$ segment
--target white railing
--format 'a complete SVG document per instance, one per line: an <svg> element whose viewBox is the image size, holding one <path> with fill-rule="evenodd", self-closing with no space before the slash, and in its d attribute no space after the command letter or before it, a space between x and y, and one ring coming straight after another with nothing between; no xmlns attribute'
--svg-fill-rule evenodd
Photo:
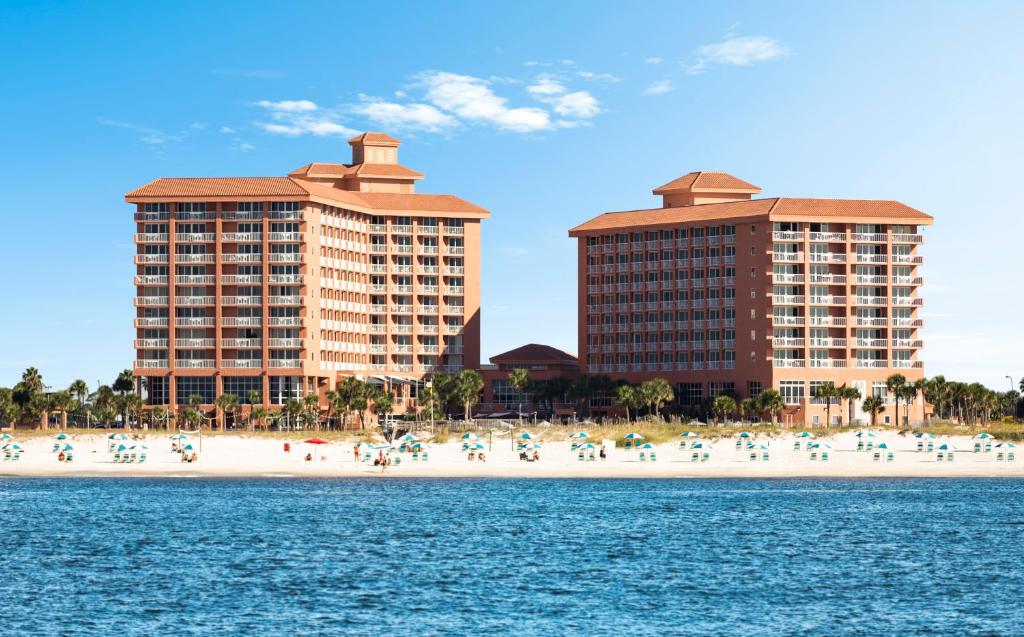
<svg viewBox="0 0 1024 637"><path fill-rule="evenodd" d="M215 339L209 338L185 338L181 339L175 339L174 343L176 348L213 348L215 345Z"/></svg>
<svg viewBox="0 0 1024 637"><path fill-rule="evenodd" d="M392 233L399 234L411 234L413 230L412 225L392 225L391 229Z"/></svg>
<svg viewBox="0 0 1024 637"><path fill-rule="evenodd" d="M455 235L464 235L464 226L452 226L444 225L444 234Z"/></svg>
<svg viewBox="0 0 1024 637"><path fill-rule="evenodd" d="M810 232L810 241L833 242L846 242L846 234L842 232Z"/></svg>
<svg viewBox="0 0 1024 637"><path fill-rule="evenodd" d="M302 348L302 338L271 338L269 341L269 346L273 348Z"/></svg>
<svg viewBox="0 0 1024 637"><path fill-rule="evenodd" d="M884 360L877 360L857 359L854 366L857 368L885 368L889 366L888 361Z"/></svg>
<svg viewBox="0 0 1024 637"><path fill-rule="evenodd" d="M844 359L811 359L809 366L813 368L843 368L847 367L847 361Z"/></svg>
<svg viewBox="0 0 1024 637"><path fill-rule="evenodd" d="M259 348L263 345L261 339L257 338L227 338L222 340L222 347L227 348L241 348L246 349Z"/></svg>
<svg viewBox="0 0 1024 637"><path fill-rule="evenodd" d="M892 305L897 306L919 306L923 305L923 298L919 297L891 297Z"/></svg>
<svg viewBox="0 0 1024 637"><path fill-rule="evenodd" d="M175 319L175 327L213 327L215 324L215 317L180 317Z"/></svg>
<svg viewBox="0 0 1024 637"><path fill-rule="evenodd" d="M444 314L464 314L465 310L464 306L450 305L445 307Z"/></svg>
<svg viewBox="0 0 1024 637"><path fill-rule="evenodd" d="M896 368L902 368L906 369L917 368L922 368L923 364L922 361L894 360L893 359L891 367Z"/></svg>
<svg viewBox="0 0 1024 637"><path fill-rule="evenodd" d="M175 233L175 242L185 243L196 242L212 242L216 239L214 233Z"/></svg>
<svg viewBox="0 0 1024 637"><path fill-rule="evenodd" d="M887 347L888 341L885 339L868 339L856 338L854 345L855 348L869 348L874 349Z"/></svg>
<svg viewBox="0 0 1024 637"><path fill-rule="evenodd" d="M135 241L138 243L166 243L170 236L166 233L135 233Z"/></svg>
<svg viewBox="0 0 1024 637"><path fill-rule="evenodd" d="M878 233L855 233L857 232L851 234L851 241L856 242L868 242L883 243L887 241L886 234Z"/></svg>
<svg viewBox="0 0 1024 637"><path fill-rule="evenodd" d="M144 296L135 298L135 306L164 306L168 305L169 299L167 296Z"/></svg>
<svg viewBox="0 0 1024 637"><path fill-rule="evenodd" d="M390 311L394 313L411 313L413 309L413 305L390 305Z"/></svg>
<svg viewBox="0 0 1024 637"><path fill-rule="evenodd" d="M810 255L810 261L820 263L845 263L847 260L847 255L843 253L834 253L830 252L820 253L812 253Z"/></svg>
<svg viewBox="0 0 1024 637"><path fill-rule="evenodd" d="M302 238L302 234L299 232L269 232L269 241L274 242L300 242Z"/></svg>
<svg viewBox="0 0 1024 637"><path fill-rule="evenodd" d="M222 233L221 237L223 242L261 242L263 237L262 233L248 232L245 233L235 232L233 233Z"/></svg>
<svg viewBox="0 0 1024 637"><path fill-rule="evenodd" d="M804 237L804 233L801 231L772 231L772 239L778 241L802 241Z"/></svg>
<svg viewBox="0 0 1024 637"><path fill-rule="evenodd" d="M262 275L222 275L222 284L226 285L253 284L260 284L262 281Z"/></svg>
<svg viewBox="0 0 1024 637"><path fill-rule="evenodd" d="M772 252L772 258L774 261L785 262L800 262L804 261L804 253L802 252L789 253L777 252Z"/></svg>
<svg viewBox="0 0 1024 637"><path fill-rule="evenodd" d="M772 347L803 347L805 340L802 338L790 338L776 337L772 339Z"/></svg>
<svg viewBox="0 0 1024 637"><path fill-rule="evenodd" d="M800 295L773 295L772 297L773 303L783 305L800 305L804 304L804 296Z"/></svg>
<svg viewBox="0 0 1024 637"><path fill-rule="evenodd" d="M287 296L281 295L283 296L270 296L269 301L270 305L304 305L304 297L292 295Z"/></svg>
<svg viewBox="0 0 1024 637"><path fill-rule="evenodd" d="M888 281L887 277L883 275L856 275L853 281L857 284L878 284L883 285L887 283Z"/></svg>
<svg viewBox="0 0 1024 637"><path fill-rule="evenodd" d="M262 323L262 317L224 317L222 320L224 326L229 327L259 327Z"/></svg>
<svg viewBox="0 0 1024 637"><path fill-rule="evenodd" d="M779 316L772 316L772 323L776 325L785 325L800 326L804 325L805 317Z"/></svg>
<svg viewBox="0 0 1024 637"><path fill-rule="evenodd" d="M274 368L300 368L303 362L299 359L271 359L269 367Z"/></svg>
<svg viewBox="0 0 1024 637"><path fill-rule="evenodd" d="M214 263L215 255L213 254L195 254L177 253L174 257L175 263L196 263L207 264Z"/></svg>
<svg viewBox="0 0 1024 637"><path fill-rule="evenodd" d="M143 317L141 318L136 318L135 323L136 327L169 327L169 319L166 317Z"/></svg>
<svg viewBox="0 0 1024 637"><path fill-rule="evenodd" d="M920 244L923 242L923 238L921 234L892 234L892 243L915 244Z"/></svg>
<svg viewBox="0 0 1024 637"><path fill-rule="evenodd" d="M139 264L146 264L153 263L166 264L169 260L169 254L137 254L135 257L135 262Z"/></svg>
<svg viewBox="0 0 1024 637"><path fill-rule="evenodd" d="M262 304L262 298L258 296L224 296L222 299L222 305L229 306L258 306Z"/></svg>
<svg viewBox="0 0 1024 637"><path fill-rule="evenodd" d="M144 359L144 360L135 360L135 367L142 369L153 369L157 368L162 369L168 367L168 359Z"/></svg>
<svg viewBox="0 0 1024 637"><path fill-rule="evenodd" d="M164 338L154 338L152 339L139 339L135 340L135 348L142 349L167 348L168 344L168 339Z"/></svg>
<svg viewBox="0 0 1024 637"><path fill-rule="evenodd" d="M301 253L271 253L268 260L272 263L285 263L304 262L304 255Z"/></svg>
<svg viewBox="0 0 1024 637"><path fill-rule="evenodd" d="M262 359L222 359L222 365L224 368L243 369L258 369L262 367Z"/></svg>
<svg viewBox="0 0 1024 637"><path fill-rule="evenodd" d="M135 277L135 285L166 285L168 282L168 275L139 275Z"/></svg>
<svg viewBox="0 0 1024 637"><path fill-rule="evenodd" d="M296 316L289 316L285 317L269 317L269 325L273 327L298 326L302 326L302 317Z"/></svg>
<svg viewBox="0 0 1024 637"><path fill-rule="evenodd" d="M772 274L773 283L804 283L804 274Z"/></svg>
<svg viewBox="0 0 1024 637"><path fill-rule="evenodd" d="M214 368L214 361L211 359L197 360L199 359L176 359L174 365L175 367L185 369L199 369Z"/></svg>
<svg viewBox="0 0 1024 637"><path fill-rule="evenodd" d="M303 275L299 274L271 274L268 281L272 284L303 284Z"/></svg>
<svg viewBox="0 0 1024 637"><path fill-rule="evenodd" d="M176 305L191 306L197 306L214 305L214 296L175 296L174 301Z"/></svg>
<svg viewBox="0 0 1024 637"><path fill-rule="evenodd" d="M773 367L786 368L800 368L805 367L805 361L802 359L773 359Z"/></svg>
<svg viewBox="0 0 1024 637"><path fill-rule="evenodd" d="M876 327L883 327L886 325L887 319L883 317L858 317L854 319L855 321L855 325L859 327L867 326Z"/></svg>
<svg viewBox="0 0 1024 637"><path fill-rule="evenodd" d="M811 348L844 348L846 345L846 339L842 338L813 338L809 340Z"/></svg>
<svg viewBox="0 0 1024 637"><path fill-rule="evenodd" d="M262 253L236 253L232 254L221 254L221 261L225 263L260 263L263 257Z"/></svg>

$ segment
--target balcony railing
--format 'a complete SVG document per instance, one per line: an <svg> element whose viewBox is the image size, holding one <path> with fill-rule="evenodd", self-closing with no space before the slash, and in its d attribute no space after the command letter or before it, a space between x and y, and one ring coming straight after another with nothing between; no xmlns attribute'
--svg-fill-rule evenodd
<svg viewBox="0 0 1024 637"><path fill-rule="evenodd" d="M773 359L773 367L784 368L800 368L805 367L805 361L802 359Z"/></svg>
<svg viewBox="0 0 1024 637"><path fill-rule="evenodd" d="M187 369L197 369L214 368L214 360L210 359L177 359L174 364L176 368Z"/></svg>
<svg viewBox="0 0 1024 637"><path fill-rule="evenodd" d="M866 348L869 349L875 349L886 348L888 343L887 339L867 339L857 338L854 342L854 347L862 349Z"/></svg>
<svg viewBox="0 0 1024 637"><path fill-rule="evenodd" d="M225 327L258 327L262 325L262 317L223 317L222 322Z"/></svg>
<svg viewBox="0 0 1024 637"><path fill-rule="evenodd" d="M269 367L274 368L300 368L303 362L299 359L271 359Z"/></svg>
<svg viewBox="0 0 1024 637"><path fill-rule="evenodd" d="M259 348L263 345L261 339L257 338L226 338L221 341L221 346L225 348L246 349L250 349Z"/></svg>
<svg viewBox="0 0 1024 637"><path fill-rule="evenodd" d="M809 359L809 367L816 368L843 368L847 367L847 361L844 359Z"/></svg>
<svg viewBox="0 0 1024 637"><path fill-rule="evenodd" d="M888 360L883 360L856 359L853 367L860 368L885 368L889 366Z"/></svg>
<svg viewBox="0 0 1024 637"><path fill-rule="evenodd" d="M222 275L222 284L227 285L249 285L262 283L262 275Z"/></svg>
<svg viewBox="0 0 1024 637"><path fill-rule="evenodd" d="M804 252L772 252L772 260L779 262L804 262Z"/></svg>
<svg viewBox="0 0 1024 637"><path fill-rule="evenodd" d="M175 339L174 343L176 348L206 349L215 347L215 339L211 338L184 338L180 339Z"/></svg>
<svg viewBox="0 0 1024 637"><path fill-rule="evenodd" d="M169 319L166 317L141 317L135 319L135 326L141 328L157 327L157 328L161 327L165 328L169 326Z"/></svg>
<svg viewBox="0 0 1024 637"><path fill-rule="evenodd" d="M816 253L812 252L810 255L810 261L818 263L845 263L847 260L847 255L844 253L822 252Z"/></svg>
<svg viewBox="0 0 1024 637"><path fill-rule="evenodd" d="M204 243L209 242L214 242L215 238L215 233L175 233L175 242L182 243L193 243L200 242Z"/></svg>
<svg viewBox="0 0 1024 637"><path fill-rule="evenodd" d="M140 297L135 297L135 305L139 307L164 306L168 306L169 298L166 296L144 296Z"/></svg>
<svg viewBox="0 0 1024 637"><path fill-rule="evenodd" d="M810 240L816 242L846 242L846 234L842 232L810 232L809 235Z"/></svg>
<svg viewBox="0 0 1024 637"><path fill-rule="evenodd" d="M923 347L923 341L915 339L892 339L891 342L893 348L900 349L918 349Z"/></svg>
<svg viewBox="0 0 1024 637"><path fill-rule="evenodd" d="M299 263L304 262L304 255L301 253L271 253L269 256L269 262L274 263Z"/></svg>
<svg viewBox="0 0 1024 637"><path fill-rule="evenodd" d="M444 234L451 235L464 235L464 226L453 226L445 225L443 230Z"/></svg>
<svg viewBox="0 0 1024 637"><path fill-rule="evenodd" d="M293 327L302 325L302 317L294 316L272 317L269 318L269 325L273 327Z"/></svg>
<svg viewBox="0 0 1024 637"><path fill-rule="evenodd" d="M923 238L921 234L892 234L892 243L909 244L920 244L923 242Z"/></svg>
<svg viewBox="0 0 1024 637"><path fill-rule="evenodd" d="M175 304L185 306L203 306L214 305L214 296L175 296Z"/></svg>
<svg viewBox="0 0 1024 637"><path fill-rule="evenodd" d="M144 360L135 360L135 367L141 369L164 369L168 367L168 359L144 359Z"/></svg>
<svg viewBox="0 0 1024 637"><path fill-rule="evenodd" d="M222 365L225 368L240 369L258 369L262 367L262 359L222 359Z"/></svg>
<svg viewBox="0 0 1024 637"><path fill-rule="evenodd" d="M169 233L135 233L135 241L138 243L166 243L169 239Z"/></svg>
<svg viewBox="0 0 1024 637"><path fill-rule="evenodd" d="M887 323L887 319L883 317L857 317L854 319L856 327L884 327Z"/></svg>
<svg viewBox="0 0 1024 637"><path fill-rule="evenodd" d="M135 285L167 285L168 281L168 275L139 275L135 277Z"/></svg>
<svg viewBox="0 0 1024 637"><path fill-rule="evenodd" d="M262 233L250 232L236 232L232 233L222 233L221 237L223 242L261 242L263 237Z"/></svg>
<svg viewBox="0 0 1024 637"><path fill-rule="evenodd" d="M892 297L891 301L893 306L923 306L923 298L919 297Z"/></svg>
<svg viewBox="0 0 1024 637"><path fill-rule="evenodd" d="M169 262L169 254L135 254L135 262L138 264L165 264Z"/></svg>
<svg viewBox="0 0 1024 637"><path fill-rule="evenodd" d="M923 367L923 361L901 360L893 360L891 367L896 368L910 369Z"/></svg>
<svg viewBox="0 0 1024 637"><path fill-rule="evenodd" d="M177 253L174 257L175 263L186 264L210 264L214 263L215 254L195 254Z"/></svg>
<svg viewBox="0 0 1024 637"><path fill-rule="evenodd" d="M179 317L175 319L175 327L213 327L215 324L215 317Z"/></svg>
<svg viewBox="0 0 1024 637"><path fill-rule="evenodd" d="M259 296L224 296L222 299L222 305L227 306L258 306L262 304L262 298Z"/></svg>
<svg viewBox="0 0 1024 637"><path fill-rule="evenodd" d="M800 305L804 304L804 295L773 295L772 298L773 303L780 305Z"/></svg>
<svg viewBox="0 0 1024 637"><path fill-rule="evenodd" d="M302 338L271 338L269 341L269 347L274 348L302 348Z"/></svg>
<svg viewBox="0 0 1024 637"><path fill-rule="evenodd" d="M776 316L772 315L772 323L775 325L779 325L800 326L804 325L805 319L804 317L784 316Z"/></svg>
<svg viewBox="0 0 1024 637"><path fill-rule="evenodd" d="M269 300L270 305L293 305L291 306L300 305L304 305L305 297L293 295L271 296Z"/></svg>
<svg viewBox="0 0 1024 637"><path fill-rule="evenodd" d="M302 233L298 232L269 232L269 242L300 242L302 239Z"/></svg>
<svg viewBox="0 0 1024 637"><path fill-rule="evenodd" d="M772 231L772 239L776 241L802 241L804 237L803 231Z"/></svg>
<svg viewBox="0 0 1024 637"><path fill-rule="evenodd" d="M135 348L140 349L162 349L168 347L168 339L164 338L152 338L150 339L139 339L135 340Z"/></svg>

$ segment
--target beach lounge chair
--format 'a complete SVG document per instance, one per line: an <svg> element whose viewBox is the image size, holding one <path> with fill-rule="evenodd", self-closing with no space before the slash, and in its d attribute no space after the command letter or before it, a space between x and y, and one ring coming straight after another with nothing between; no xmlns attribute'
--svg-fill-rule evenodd
<svg viewBox="0 0 1024 637"><path fill-rule="evenodd" d="M428 453L424 451L422 454L421 459L424 463L425 462L428 460Z"/></svg>
<svg viewBox="0 0 1024 637"><path fill-rule="evenodd" d="M870 440L866 443L866 450L871 451L874 447L874 442Z"/></svg>
<svg viewBox="0 0 1024 637"><path fill-rule="evenodd" d="M706 462L709 460L710 454L706 452L702 454L701 458L701 462Z"/></svg>
<svg viewBox="0 0 1024 637"><path fill-rule="evenodd" d="M640 452L639 455L639 461L641 462L645 462L647 461L647 457L645 452Z"/></svg>
<svg viewBox="0 0 1024 637"><path fill-rule="evenodd" d="M924 447L924 442L919 440L916 445L916 451L918 452L922 452Z"/></svg>
<svg viewBox="0 0 1024 637"><path fill-rule="evenodd" d="M121 461L121 455L119 452L115 452L113 458L113 462L116 463L120 463Z"/></svg>
<svg viewBox="0 0 1024 637"><path fill-rule="evenodd" d="M826 450L821 453L821 461L826 462L829 460L829 454Z"/></svg>
<svg viewBox="0 0 1024 637"><path fill-rule="evenodd" d="M930 442L927 443L927 451L930 452L934 451L934 443L930 441Z"/></svg>
<svg viewBox="0 0 1024 637"><path fill-rule="evenodd" d="M974 445L974 453L979 453L981 450L981 443L979 442L975 442Z"/></svg>
<svg viewBox="0 0 1024 637"><path fill-rule="evenodd" d="M72 452L68 452L65 457L65 462L69 463L73 461L73 454Z"/></svg>
<svg viewBox="0 0 1024 637"><path fill-rule="evenodd" d="M587 460L592 462L596 460L596 454L592 451L590 451L588 455Z"/></svg>
<svg viewBox="0 0 1024 637"><path fill-rule="evenodd" d="M857 451L859 452L864 450L864 444L863 440L858 440L857 447Z"/></svg>
<svg viewBox="0 0 1024 637"><path fill-rule="evenodd" d="M947 462L952 462L954 457L954 454L951 452L947 452L946 459Z"/></svg>
<svg viewBox="0 0 1024 637"><path fill-rule="evenodd" d="M751 452L749 455L749 460L752 461L756 461L757 459L757 453L755 452Z"/></svg>
<svg viewBox="0 0 1024 637"><path fill-rule="evenodd" d="M762 454L762 461L766 462L769 461L769 452L765 451Z"/></svg>
<svg viewBox="0 0 1024 637"><path fill-rule="evenodd" d="M886 457L886 462L893 462L894 460L894 452L890 451L888 451Z"/></svg>
<svg viewBox="0 0 1024 637"><path fill-rule="evenodd" d="M944 452L940 451L937 455L937 461L941 462L945 459L945 455Z"/></svg>
<svg viewBox="0 0 1024 637"><path fill-rule="evenodd" d="M984 452L989 454L992 450L992 443L990 442L986 442L984 446Z"/></svg>
<svg viewBox="0 0 1024 637"><path fill-rule="evenodd" d="M816 461L818 458L818 453L815 451L810 453L810 461Z"/></svg>
<svg viewBox="0 0 1024 637"><path fill-rule="evenodd" d="M143 452L139 454L138 461L140 464L145 462L147 457L145 452Z"/></svg>
<svg viewBox="0 0 1024 637"><path fill-rule="evenodd" d="M737 439L735 446L736 450L740 450L742 445L742 441L741 439Z"/></svg>
<svg viewBox="0 0 1024 637"><path fill-rule="evenodd" d="M693 452L691 456L691 462L698 462L699 458L699 452Z"/></svg>
<svg viewBox="0 0 1024 637"><path fill-rule="evenodd" d="M881 453L879 452L875 452L873 455L873 461L880 461L881 459Z"/></svg>
<svg viewBox="0 0 1024 637"><path fill-rule="evenodd" d="M401 456L399 455L395 455L391 460L392 464L397 465L401 464Z"/></svg>
<svg viewBox="0 0 1024 637"><path fill-rule="evenodd" d="M999 452L996 456L996 460L997 462L1001 462L1004 460L1004 456L1003 452Z"/></svg>
<svg viewBox="0 0 1024 637"><path fill-rule="evenodd" d="M685 439L680 441L679 446L680 449L686 449L687 447L687 442Z"/></svg>
<svg viewBox="0 0 1024 637"><path fill-rule="evenodd" d="M418 452L413 452L412 457L412 461L416 462L420 460L420 453Z"/></svg>
<svg viewBox="0 0 1024 637"><path fill-rule="evenodd" d="M54 453L58 452L60 447L60 443L54 443L52 451L52 453Z"/></svg>
<svg viewBox="0 0 1024 637"><path fill-rule="evenodd" d="M1007 452L1007 462L1011 462L1015 461L1015 453L1013 452Z"/></svg>
<svg viewBox="0 0 1024 637"><path fill-rule="evenodd" d="M128 462L131 463L135 463L137 460L137 454L136 452L132 452L128 457Z"/></svg>
<svg viewBox="0 0 1024 637"><path fill-rule="evenodd" d="M629 452L632 448L632 442L628 440L627 440L624 445L624 449Z"/></svg>
<svg viewBox="0 0 1024 637"><path fill-rule="evenodd" d="M581 450L579 452L577 457L578 461L584 461L585 459L585 452Z"/></svg>
<svg viewBox="0 0 1024 637"><path fill-rule="evenodd" d="M10 461L12 456L11 452L5 450L3 460L6 461Z"/></svg>
<svg viewBox="0 0 1024 637"><path fill-rule="evenodd" d="M651 453L650 451L650 460L651 462L655 462L657 459L656 453L652 451Z"/></svg>
<svg viewBox="0 0 1024 637"><path fill-rule="evenodd" d="M363 462L365 463L369 463L372 461L371 454L367 453L363 455Z"/></svg>
<svg viewBox="0 0 1024 637"><path fill-rule="evenodd" d="M800 451L801 447L800 441L798 440L794 442L794 445L793 450L796 451Z"/></svg>

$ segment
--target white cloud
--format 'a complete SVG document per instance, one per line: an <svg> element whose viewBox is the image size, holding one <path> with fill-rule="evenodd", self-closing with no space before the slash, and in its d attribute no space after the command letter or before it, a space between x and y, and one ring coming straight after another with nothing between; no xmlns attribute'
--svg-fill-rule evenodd
<svg viewBox="0 0 1024 637"><path fill-rule="evenodd" d="M253 150L257 147L250 143L243 142L238 144L235 148L242 152L248 152Z"/></svg>
<svg viewBox="0 0 1024 637"><path fill-rule="evenodd" d="M273 122L255 122L256 126L269 133L295 137L305 134L317 136L348 136L357 134L357 131L340 123L338 115L331 111L322 109L315 103L309 100L291 100L275 101L262 100L256 104L270 111Z"/></svg>
<svg viewBox="0 0 1024 637"><path fill-rule="evenodd" d="M276 102L265 100L261 100L258 105L273 112L288 113L295 113L316 111L319 107L314 102L307 100L285 100Z"/></svg>
<svg viewBox="0 0 1024 637"><path fill-rule="evenodd" d="M535 60L530 60L523 63L523 66L530 67L538 66L539 62Z"/></svg>
<svg viewBox="0 0 1024 637"><path fill-rule="evenodd" d="M526 90L533 95L555 95L565 93L567 89L561 81L548 74L540 74L533 85L528 86Z"/></svg>
<svg viewBox="0 0 1024 637"><path fill-rule="evenodd" d="M660 80L654 82L647 86L643 92L644 95L653 96L665 94L672 91L675 88L670 80Z"/></svg>
<svg viewBox="0 0 1024 637"><path fill-rule="evenodd" d="M560 62L564 65L570 66L575 65L575 61L571 59L564 59Z"/></svg>
<svg viewBox="0 0 1024 637"><path fill-rule="evenodd" d="M494 124L500 129L518 132L532 132L549 128L551 124L549 114L543 109L528 107L520 107L510 108L507 104L508 100L495 94L488 81L475 77L440 71L431 71L420 74L417 79L420 86L424 88L426 99L437 107L449 112L465 120Z"/></svg>
<svg viewBox="0 0 1024 637"><path fill-rule="evenodd" d="M587 71L582 71L577 73L578 76L585 79L593 81L611 83L615 83L620 81L623 79L610 73L598 73Z"/></svg>
<svg viewBox="0 0 1024 637"><path fill-rule="evenodd" d="M456 119L431 105L421 103L403 104L388 102L363 95L359 95L363 103L350 108L352 112L363 116L386 127L402 129L417 129L436 132L451 128L459 124Z"/></svg>
<svg viewBox="0 0 1024 637"><path fill-rule="evenodd" d="M157 128L101 117L97 121L103 125L133 131L138 135L138 141L148 145L157 146L161 146L173 142L183 141L185 135L181 133L167 133Z"/></svg>
<svg viewBox="0 0 1024 637"><path fill-rule="evenodd" d="M655 65L660 64L664 62L664 58L654 56L656 57L650 57L645 59L645 63Z"/></svg>
<svg viewBox="0 0 1024 637"><path fill-rule="evenodd" d="M577 91L555 97L542 100L552 105L554 112L564 117L591 118L601 112L599 101L586 91Z"/></svg>
<svg viewBox="0 0 1024 637"><path fill-rule="evenodd" d="M232 134L236 132L233 128L232 128L225 126L219 129L219 133Z"/></svg>
<svg viewBox="0 0 1024 637"><path fill-rule="evenodd" d="M698 74L703 72L711 65L749 66L756 63L787 57L789 50L773 38L765 36L732 36L720 42L701 46L695 51L696 60L688 66L687 71L691 74Z"/></svg>

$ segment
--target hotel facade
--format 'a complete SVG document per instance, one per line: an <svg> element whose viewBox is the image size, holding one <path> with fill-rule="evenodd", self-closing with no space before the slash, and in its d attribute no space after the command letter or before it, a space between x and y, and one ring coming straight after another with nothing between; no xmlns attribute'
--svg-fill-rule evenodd
<svg viewBox="0 0 1024 637"><path fill-rule="evenodd" d="M134 368L147 404L178 407L197 395L204 406L225 392L236 395L244 404L253 389L265 406L282 405L287 399L327 393L344 376L355 375L388 385L400 399L410 399L417 385L430 374L480 367L480 223L489 212L453 195L416 194L415 184L423 175L398 163L399 141L383 133L366 133L351 140L352 163L309 163L283 177L223 178L160 178L126 194L125 200L135 206L136 358Z"/></svg>
<svg viewBox="0 0 1024 637"><path fill-rule="evenodd" d="M924 377L921 352L922 227L932 223L932 217L896 201L788 198L752 198L762 189L723 172L693 172L653 190L663 199L661 208L605 213L570 230L569 235L578 239L578 343L581 371L636 383L659 376L673 383L681 408L694 408L720 393L731 392L739 398L755 397L769 387L780 391L786 404L783 420L795 424L826 424L825 401L816 397L817 387L826 382L857 387L863 397L878 395L888 402L878 422L895 422L894 401L885 388L886 377L899 372L911 381ZM908 408L900 402L900 420L923 421L926 406L919 396ZM832 423L846 420L847 403L830 407ZM854 418L866 419L857 400Z"/></svg>

